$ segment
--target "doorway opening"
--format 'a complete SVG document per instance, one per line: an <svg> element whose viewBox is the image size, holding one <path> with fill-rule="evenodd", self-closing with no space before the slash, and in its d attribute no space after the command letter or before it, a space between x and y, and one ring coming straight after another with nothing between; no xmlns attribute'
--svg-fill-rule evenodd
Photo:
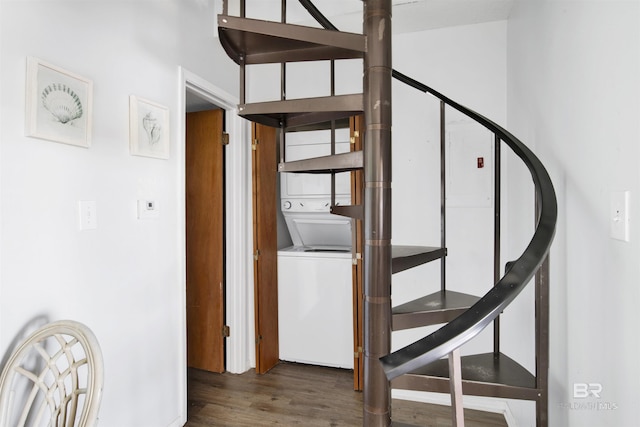
<svg viewBox="0 0 640 427"><path fill-rule="evenodd" d="M187 406L187 346L188 342L187 317L187 175L187 112L218 110L223 114L222 127L228 134L229 144L224 147L222 203L224 212L222 236L224 245L222 251L224 276L223 283L222 309L224 313L224 324L230 332L223 349L224 370L231 373L242 373L255 366L253 304L253 258L251 252L252 225L251 220L251 190L250 147L248 143L250 132L248 124L237 115L238 99L185 69L179 68L181 87L178 126L178 143L176 147L178 190L178 217L177 230L180 246L180 278L183 296L179 302L181 315L179 320L182 333L180 372L183 421L186 422Z"/></svg>

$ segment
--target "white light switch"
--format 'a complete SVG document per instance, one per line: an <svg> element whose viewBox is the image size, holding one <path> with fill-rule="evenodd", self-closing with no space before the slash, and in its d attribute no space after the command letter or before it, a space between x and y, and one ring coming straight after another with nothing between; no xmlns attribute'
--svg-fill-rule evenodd
<svg viewBox="0 0 640 427"><path fill-rule="evenodd" d="M160 217L160 211L158 202L154 200L138 200L137 204L138 208L138 219L155 219Z"/></svg>
<svg viewBox="0 0 640 427"><path fill-rule="evenodd" d="M97 205L96 201L78 201L79 209L79 229L84 230L97 229Z"/></svg>
<svg viewBox="0 0 640 427"><path fill-rule="evenodd" d="M610 232L611 238L629 242L629 191L618 191L611 193L610 212Z"/></svg>

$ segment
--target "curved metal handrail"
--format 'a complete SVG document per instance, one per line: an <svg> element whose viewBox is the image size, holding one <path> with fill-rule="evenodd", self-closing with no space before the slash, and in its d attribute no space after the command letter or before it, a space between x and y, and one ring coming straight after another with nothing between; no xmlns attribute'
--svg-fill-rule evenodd
<svg viewBox="0 0 640 427"><path fill-rule="evenodd" d="M380 359L386 376L390 380L433 362L452 352L476 336L497 317L516 297L524 288L535 274L547 256L554 236L557 217L557 202L552 182L542 163L520 140L498 124L468 108L452 100L435 90L399 72L392 70L393 77L423 92L431 94L446 104L471 118L491 131L510 148L525 163L531 174L534 183L538 206L538 219L536 229L530 242L520 257L512 263L503 277L479 301L458 317L431 334ZM310 0L298 0L325 29L338 30L315 6Z"/></svg>
<svg viewBox="0 0 640 427"><path fill-rule="evenodd" d="M509 305L528 283L545 259L549 251L554 236L557 217L557 202L552 182L544 166L531 150L507 130L485 117L459 104L438 92L400 73L394 71L394 77L409 83L415 88L431 94L453 108L466 115L494 133L524 162L531 174L534 184L539 209L537 226L530 242L520 257L512 263L503 277L479 301L458 317L431 334L380 359L387 378L390 380L433 362L457 349L477 335L497 317Z"/></svg>
<svg viewBox="0 0 640 427"><path fill-rule="evenodd" d="M298 0L301 4L310 14L323 28L335 31L339 31L340 30L328 20L310 0Z"/></svg>

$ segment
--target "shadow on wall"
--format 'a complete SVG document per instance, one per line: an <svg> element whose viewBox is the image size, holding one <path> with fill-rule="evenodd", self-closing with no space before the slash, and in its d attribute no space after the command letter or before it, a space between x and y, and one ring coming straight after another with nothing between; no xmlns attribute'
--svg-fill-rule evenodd
<svg viewBox="0 0 640 427"><path fill-rule="evenodd" d="M9 345L7 349L4 354L0 363L0 372L2 372L8 360L11 356L17 347L19 345L32 333L36 330L50 322L48 315L37 315L26 323L18 332Z"/></svg>

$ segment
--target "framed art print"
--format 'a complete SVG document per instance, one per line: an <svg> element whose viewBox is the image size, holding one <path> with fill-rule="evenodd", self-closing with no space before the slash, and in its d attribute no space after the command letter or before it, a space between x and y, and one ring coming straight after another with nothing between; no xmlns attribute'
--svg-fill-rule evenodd
<svg viewBox="0 0 640 427"><path fill-rule="evenodd" d="M154 102L131 95L130 98L130 154L135 155L165 159L169 158L170 139L169 128L169 109Z"/></svg>
<svg viewBox="0 0 640 427"><path fill-rule="evenodd" d="M89 147L91 142L92 112L92 81L58 67L35 58L27 57L26 121L25 132L27 136L84 147Z"/></svg>

